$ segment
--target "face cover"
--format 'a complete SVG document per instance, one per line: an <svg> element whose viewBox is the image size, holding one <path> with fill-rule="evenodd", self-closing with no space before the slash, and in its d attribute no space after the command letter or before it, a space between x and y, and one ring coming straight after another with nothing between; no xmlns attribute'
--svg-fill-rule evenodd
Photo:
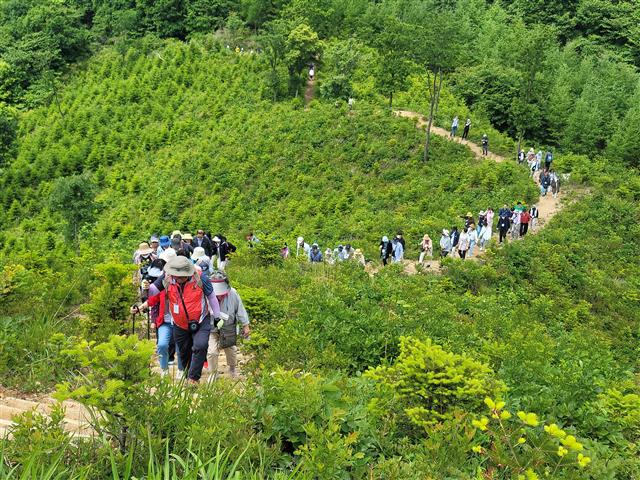
<svg viewBox="0 0 640 480"><path fill-rule="evenodd" d="M229 291L229 287L226 281L212 281L214 292L216 296L222 296L228 293Z"/></svg>

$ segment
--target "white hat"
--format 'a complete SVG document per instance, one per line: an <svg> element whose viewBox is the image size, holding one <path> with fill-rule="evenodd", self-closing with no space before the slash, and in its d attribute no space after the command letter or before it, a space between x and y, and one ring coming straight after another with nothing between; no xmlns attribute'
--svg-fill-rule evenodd
<svg viewBox="0 0 640 480"><path fill-rule="evenodd" d="M177 256L176 252L172 247L171 249L170 247L162 251L159 256L160 259L163 260L168 263L170 259L171 259Z"/></svg>
<svg viewBox="0 0 640 480"><path fill-rule="evenodd" d="M443 229L442 234L445 236L449 236L450 234L448 230L447 229Z"/></svg>
<svg viewBox="0 0 640 480"><path fill-rule="evenodd" d="M297 239L297 243L300 244L304 241L304 238L301 236L300 235Z"/></svg>
<svg viewBox="0 0 640 480"><path fill-rule="evenodd" d="M212 240L214 242L219 242L221 241L219 237L218 236L214 236Z"/></svg>
<svg viewBox="0 0 640 480"><path fill-rule="evenodd" d="M171 235L171 237L175 237L176 235L180 235L182 237L181 231L179 230L174 230Z"/></svg>
<svg viewBox="0 0 640 480"><path fill-rule="evenodd" d="M193 252L191 256L191 259L194 260L198 260L200 257L205 256L205 251L203 247L196 247Z"/></svg>

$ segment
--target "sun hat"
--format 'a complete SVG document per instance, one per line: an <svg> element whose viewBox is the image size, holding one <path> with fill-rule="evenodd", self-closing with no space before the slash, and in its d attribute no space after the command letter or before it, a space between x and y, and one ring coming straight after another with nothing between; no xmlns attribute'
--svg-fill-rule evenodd
<svg viewBox="0 0 640 480"><path fill-rule="evenodd" d="M163 260L168 263L171 259L176 257L177 255L176 251L172 248L169 247L159 254L159 259Z"/></svg>
<svg viewBox="0 0 640 480"><path fill-rule="evenodd" d="M300 235L297 239L297 243L300 244L304 241L304 238L301 236Z"/></svg>
<svg viewBox="0 0 640 480"><path fill-rule="evenodd" d="M215 237L211 240L214 242L219 242L221 241L219 237L217 236L213 236Z"/></svg>
<svg viewBox="0 0 640 480"><path fill-rule="evenodd" d="M193 236L189 233L185 233L182 235L182 239L185 240L193 240Z"/></svg>
<svg viewBox="0 0 640 480"><path fill-rule="evenodd" d="M161 236L159 240L160 241L160 245L162 248L166 248L169 247L171 242L168 236L164 235L166 236Z"/></svg>
<svg viewBox="0 0 640 480"><path fill-rule="evenodd" d="M468 211L470 212L467 212L466 216L468 217L472 217L473 216L472 212Z"/></svg>
<svg viewBox="0 0 640 480"><path fill-rule="evenodd" d="M182 234L180 230L174 230L171 235L171 237L173 237L177 235L182 236Z"/></svg>
<svg viewBox="0 0 640 480"><path fill-rule="evenodd" d="M154 252L153 251L153 250L146 241L139 244L139 245L137 253L141 255L146 255Z"/></svg>
<svg viewBox="0 0 640 480"><path fill-rule="evenodd" d="M186 257L182 256L177 256L170 259L165 266L164 271L168 274L174 276L185 277L192 276L195 272L195 267L191 260Z"/></svg>
<svg viewBox="0 0 640 480"><path fill-rule="evenodd" d="M442 234L445 236L449 236L450 234L448 230L447 229L443 229Z"/></svg>
<svg viewBox="0 0 640 480"><path fill-rule="evenodd" d="M205 256L205 251L203 247L196 247L193 252L191 256L191 259L194 260L198 260L200 257Z"/></svg>
<svg viewBox="0 0 640 480"><path fill-rule="evenodd" d="M151 236L149 244L153 243L159 243L159 240L157 236Z"/></svg>

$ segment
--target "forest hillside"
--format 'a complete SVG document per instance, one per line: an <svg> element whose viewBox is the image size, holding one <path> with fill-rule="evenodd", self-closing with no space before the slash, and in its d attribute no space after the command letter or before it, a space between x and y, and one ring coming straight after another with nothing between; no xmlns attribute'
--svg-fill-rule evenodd
<svg viewBox="0 0 640 480"><path fill-rule="evenodd" d="M638 129L640 10L635 2L433 1L429 0L341 1L86 1L0 0L0 435L0 480L21 478L474 479L640 479L640 309ZM146 298L139 253L151 239L176 231L224 236L237 247L222 267L247 309L251 334L238 328L238 371L222 353L217 372L205 366L199 384L192 376L197 347L183 379L178 359L168 368L162 365L161 332L142 308ZM485 242L466 258L455 249L449 255L443 230L482 230L488 208L496 212ZM501 210L514 219L535 205L554 205L529 232L511 228L501 239ZM534 154L551 154L559 191L544 188ZM324 260L316 263L296 242L319 243ZM348 243L363 256L339 262L337 247ZM393 254L385 267L380 254L382 237L393 239ZM433 247L425 262L418 261L425 233ZM459 139L467 119L471 125L465 141ZM399 231L407 244L397 251ZM450 134L455 117L461 128Z"/></svg>

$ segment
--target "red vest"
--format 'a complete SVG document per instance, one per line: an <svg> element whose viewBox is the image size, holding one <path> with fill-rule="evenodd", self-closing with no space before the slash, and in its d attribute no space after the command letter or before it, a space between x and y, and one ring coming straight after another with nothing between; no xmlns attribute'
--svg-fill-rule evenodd
<svg viewBox="0 0 640 480"><path fill-rule="evenodd" d="M201 315L203 310L206 306L206 302L203 291L201 286L194 276L181 287L176 283L173 282L167 287L170 311L175 324L182 329L188 330L188 321L195 321L200 322Z"/></svg>

